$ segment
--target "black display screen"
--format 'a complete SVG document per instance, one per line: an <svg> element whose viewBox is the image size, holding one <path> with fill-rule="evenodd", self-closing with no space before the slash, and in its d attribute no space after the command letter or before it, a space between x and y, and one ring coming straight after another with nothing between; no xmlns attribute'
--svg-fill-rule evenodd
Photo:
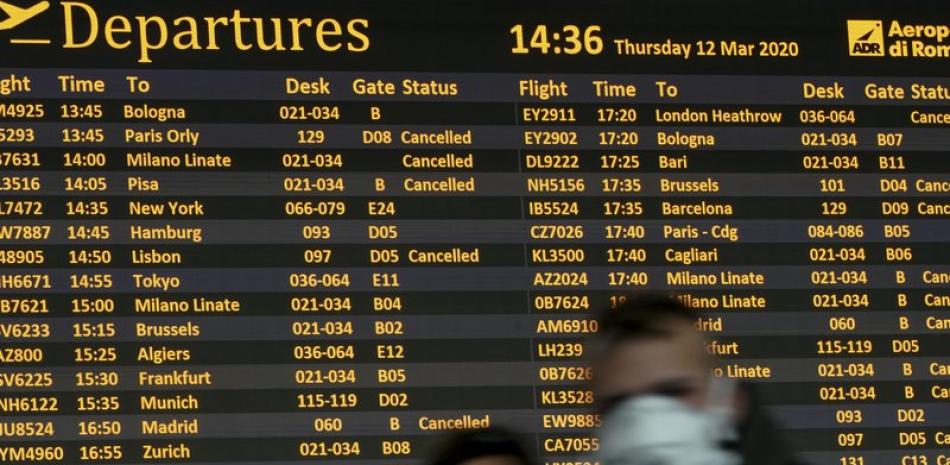
<svg viewBox="0 0 950 465"><path fill-rule="evenodd" d="M811 463L823 465L950 465L950 157L950 9L945 2L446 2L60 1L3 0L0 24L0 463L417 464L440 433L499 424L517 430L545 464L593 462L597 446L585 350L598 328L595 316L640 291L670 292L693 308L718 364L713 375L755 382L789 442Z"/></svg>

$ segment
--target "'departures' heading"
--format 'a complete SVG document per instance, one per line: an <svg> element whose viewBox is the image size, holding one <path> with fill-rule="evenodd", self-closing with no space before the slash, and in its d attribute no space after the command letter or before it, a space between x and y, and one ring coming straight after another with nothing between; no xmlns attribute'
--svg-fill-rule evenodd
<svg viewBox="0 0 950 465"><path fill-rule="evenodd" d="M296 52L315 49L324 52L344 51L357 53L367 51L370 45L369 20L362 18L341 19L331 18L270 17L246 17L236 8L229 16L181 16L170 18L154 15L123 16L119 14L106 17L100 15L92 4L74 1L62 1L61 5L64 13L64 48L79 49L102 43L116 50L132 49L138 51L138 63L152 63L150 53L170 47L182 51L216 51L229 46L240 51L287 51Z"/></svg>

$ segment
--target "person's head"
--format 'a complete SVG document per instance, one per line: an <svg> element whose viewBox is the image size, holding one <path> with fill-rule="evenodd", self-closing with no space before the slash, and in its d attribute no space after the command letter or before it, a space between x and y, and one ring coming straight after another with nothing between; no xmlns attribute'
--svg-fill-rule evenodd
<svg viewBox="0 0 950 465"><path fill-rule="evenodd" d="M602 315L591 362L594 370L593 390L596 398L604 411L621 399L651 394L675 398L699 409L707 400L710 383L711 358L706 351L704 339L694 327L695 314L677 300L661 294L643 294L629 297L616 308L609 310Z"/></svg>
<svg viewBox="0 0 950 465"><path fill-rule="evenodd" d="M533 465L533 461L514 434L502 428L492 427L490 428L467 430L455 433L447 437L440 443L429 461L429 465Z"/></svg>
<svg viewBox="0 0 950 465"><path fill-rule="evenodd" d="M601 318L597 339L593 345L593 391L604 415L600 436L599 461L606 465L738 465L741 457L728 446L736 441L736 400L729 381L712 377L712 361L706 350L705 340L694 327L695 315L680 302L667 296L645 294L629 298L616 308L609 311Z"/></svg>

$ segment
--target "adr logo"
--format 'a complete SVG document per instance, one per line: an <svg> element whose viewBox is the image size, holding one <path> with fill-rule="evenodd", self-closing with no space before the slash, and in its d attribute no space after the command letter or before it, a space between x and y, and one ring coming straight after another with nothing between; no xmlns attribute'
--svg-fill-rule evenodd
<svg viewBox="0 0 950 465"><path fill-rule="evenodd" d="M882 21L878 20L847 20L848 34L849 56L884 56L884 39Z"/></svg>

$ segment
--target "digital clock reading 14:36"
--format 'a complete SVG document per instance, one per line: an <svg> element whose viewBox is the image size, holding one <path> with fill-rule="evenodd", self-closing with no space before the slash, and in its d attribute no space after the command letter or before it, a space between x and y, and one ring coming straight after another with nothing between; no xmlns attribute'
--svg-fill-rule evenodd
<svg viewBox="0 0 950 465"><path fill-rule="evenodd" d="M509 31L514 37L515 44L510 51L514 54L528 54L534 51L544 54L548 53L574 55L585 53L591 55L596 55L602 52L604 48L604 42L600 36L601 27L597 25L582 27L575 25L565 25L559 29L552 27L550 33L547 25L538 25L528 32L523 24L516 24Z"/></svg>

